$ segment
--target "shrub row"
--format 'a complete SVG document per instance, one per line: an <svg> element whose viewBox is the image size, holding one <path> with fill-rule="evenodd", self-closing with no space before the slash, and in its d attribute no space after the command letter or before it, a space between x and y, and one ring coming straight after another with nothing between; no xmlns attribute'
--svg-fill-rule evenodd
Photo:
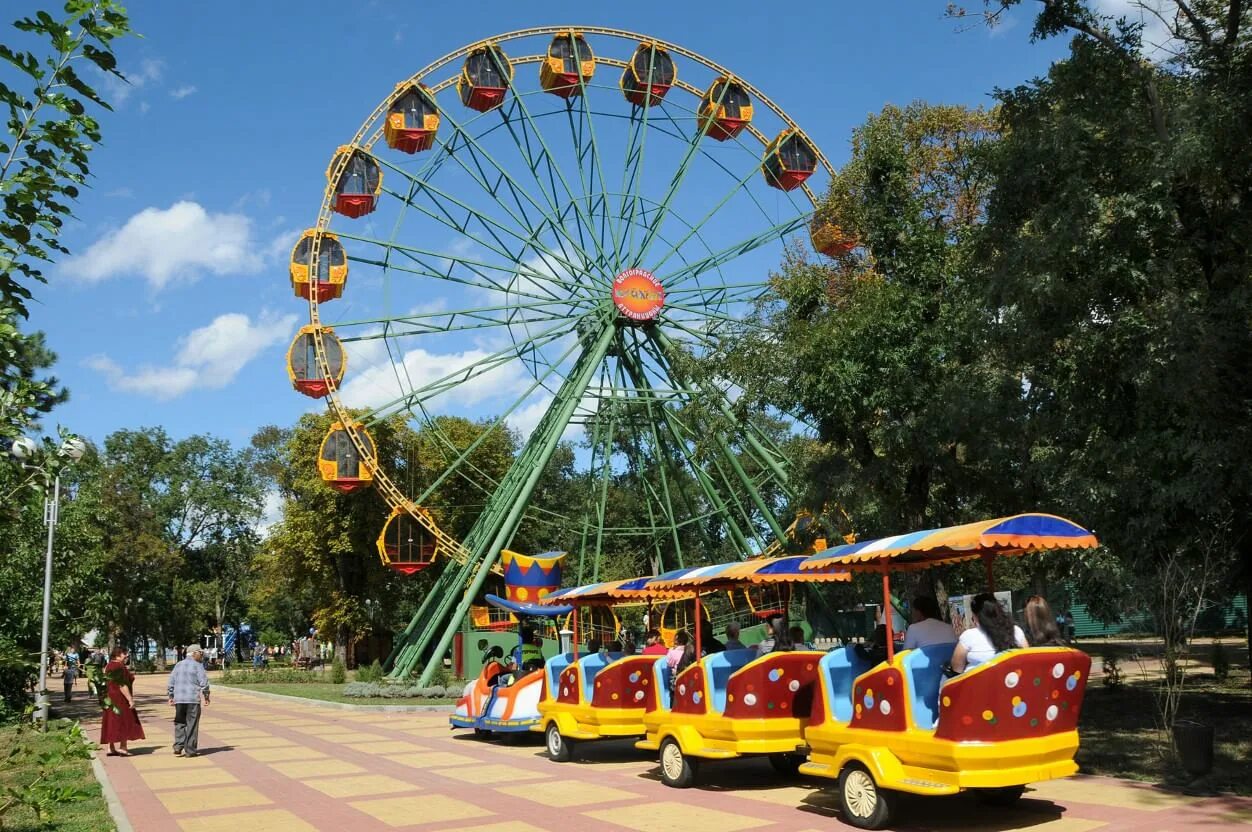
<svg viewBox="0 0 1252 832"><path fill-rule="evenodd" d="M342 691L344 696L355 698L381 698L385 699L406 698L428 698L433 699L454 698L459 695L458 691L438 685L427 687L412 686L404 684L393 684L374 682L353 682L345 685Z"/></svg>
<svg viewBox="0 0 1252 832"><path fill-rule="evenodd" d="M321 673L291 668L271 668L259 670L251 669L224 670L222 678L222 683L245 684L306 683L315 683L327 681Z"/></svg>

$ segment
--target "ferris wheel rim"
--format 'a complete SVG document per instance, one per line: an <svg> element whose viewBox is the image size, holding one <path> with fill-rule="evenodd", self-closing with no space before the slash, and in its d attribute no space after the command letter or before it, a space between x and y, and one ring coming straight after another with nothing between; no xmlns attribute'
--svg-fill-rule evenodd
<svg viewBox="0 0 1252 832"><path fill-rule="evenodd" d="M521 39L574 31L583 35L596 35L650 44L693 61L719 76L733 78L757 101L764 105L789 129L799 134L813 151L818 163L832 177L835 170L820 148L786 112L758 88L724 66L703 55L671 41L627 30L596 26L561 25L532 27L510 31L468 43L435 60L397 85L368 116L350 142L340 150L361 150L371 155L382 128L370 132L400 95L412 85L419 84L444 67L486 45L507 43ZM324 330L316 292L310 292L308 300L314 348L323 376L328 382L325 398L331 413L344 427L345 431L373 472L374 484L394 511L402 510L434 534L441 550L454 555L462 554L460 542L440 530L428 513L395 485L378 463L367 440L358 434L356 417L338 394L342 384L329 373L323 336ZM342 151L327 172L329 181L315 227L310 263L316 263L322 237L329 233L334 186L345 170L352 154ZM506 56L511 67L542 61L544 56ZM605 56L593 55L596 66L625 67L626 62ZM689 83L675 79L674 85L698 98L703 93ZM768 144L769 140L754 126L748 131L759 143ZM803 191L815 210L817 201L805 185ZM439 84L439 90L450 86L450 79Z"/></svg>

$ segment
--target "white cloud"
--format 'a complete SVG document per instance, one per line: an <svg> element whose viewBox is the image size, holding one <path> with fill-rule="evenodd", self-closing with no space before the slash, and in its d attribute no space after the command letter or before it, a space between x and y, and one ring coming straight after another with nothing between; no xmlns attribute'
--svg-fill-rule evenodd
<svg viewBox="0 0 1252 832"><path fill-rule="evenodd" d="M257 271L264 265L253 240L251 219L241 213L210 213L194 201L178 201L167 209L149 207L132 216L122 227L108 232L79 255L66 260L63 267L68 275L94 283L121 275L137 273L142 275L158 290L174 279L196 279L204 271L217 275L245 274Z"/></svg>
<svg viewBox="0 0 1252 832"><path fill-rule="evenodd" d="M194 388L221 389L230 384L242 368L265 349L288 338L297 321L294 313L278 317L264 313L254 324L246 314L228 313L217 317L205 327L194 330L181 340L171 366L144 366L131 373L105 355L92 356L84 362L88 367L102 373L112 390L137 394L164 401L180 397Z"/></svg>
<svg viewBox="0 0 1252 832"><path fill-rule="evenodd" d="M1097 13L1108 16L1115 20L1124 18L1129 22L1142 24L1143 53L1154 60L1162 60L1168 58L1176 46L1165 20L1173 20L1179 12L1175 4L1170 0L1095 0L1094 6Z"/></svg>
<svg viewBox="0 0 1252 832"><path fill-rule="evenodd" d="M176 100L180 100L194 94L198 91L197 87L193 85L183 85L169 92L170 96Z"/></svg>
<svg viewBox="0 0 1252 832"><path fill-rule="evenodd" d="M270 529L283 518L283 502L281 493L276 490L271 490L264 493L261 516L254 525L255 530L263 537L267 536Z"/></svg>
<svg viewBox="0 0 1252 832"><path fill-rule="evenodd" d="M116 107L124 104L135 91L159 84L164 71L164 62L158 59L143 59L136 69L123 68L124 81L116 76L93 68L99 80L98 85L101 89L104 99ZM145 104L140 109L147 109Z"/></svg>
<svg viewBox="0 0 1252 832"><path fill-rule="evenodd" d="M474 349L453 353L432 353L420 348L406 352L398 365L393 366L380 340L349 343L348 348L349 378L340 390L341 399L350 407L377 408L431 382L481 361L491 354L483 350ZM527 386L532 379L519 361L512 360L452 387L427 401L426 406L432 412L445 413L477 408L485 415L502 412Z"/></svg>

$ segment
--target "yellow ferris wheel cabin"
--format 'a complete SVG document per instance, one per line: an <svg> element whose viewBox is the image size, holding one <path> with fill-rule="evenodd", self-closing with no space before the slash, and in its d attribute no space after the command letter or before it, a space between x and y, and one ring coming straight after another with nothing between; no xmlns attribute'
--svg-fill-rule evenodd
<svg viewBox="0 0 1252 832"><path fill-rule="evenodd" d="M320 235L315 228L304 231L294 247L290 258L289 271L294 294L308 300L311 293L315 293L317 301L321 303L340 297L348 276L348 267L346 253L337 236L328 232L321 233L318 251L317 280L312 280L311 267L314 240Z"/></svg>

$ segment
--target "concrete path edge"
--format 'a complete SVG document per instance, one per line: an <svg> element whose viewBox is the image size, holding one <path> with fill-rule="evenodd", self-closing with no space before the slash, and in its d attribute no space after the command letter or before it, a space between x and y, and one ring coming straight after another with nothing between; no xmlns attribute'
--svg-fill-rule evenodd
<svg viewBox="0 0 1252 832"><path fill-rule="evenodd" d="M283 694L260 691L219 683L222 688L245 695L272 699L332 709L385 713L390 712L451 712L455 706L453 702L443 705L370 705L333 702Z"/></svg>
<svg viewBox="0 0 1252 832"><path fill-rule="evenodd" d="M133 827L126 813L123 805L109 778L106 770L97 756L92 756L92 767L93 773L99 783L110 814L114 822L118 832L133 832Z"/></svg>

